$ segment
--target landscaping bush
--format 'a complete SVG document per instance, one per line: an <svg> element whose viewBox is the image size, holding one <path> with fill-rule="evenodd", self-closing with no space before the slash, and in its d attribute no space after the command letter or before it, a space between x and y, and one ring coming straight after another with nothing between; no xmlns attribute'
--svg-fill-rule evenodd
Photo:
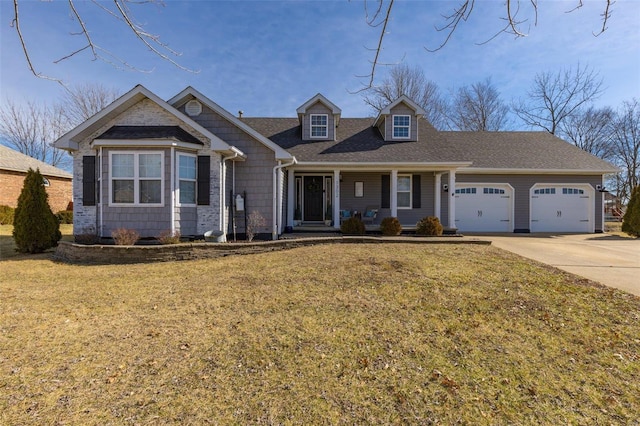
<svg viewBox="0 0 640 426"><path fill-rule="evenodd" d="M17 251L25 253L40 253L49 248L54 247L61 238L60 223L52 211L48 203L48 196L43 185L43 177L38 170L29 169L25 178L22 190L18 200L18 205L15 210L13 236Z"/></svg>
<svg viewBox="0 0 640 426"><path fill-rule="evenodd" d="M343 222L340 229L343 234L352 235L365 235L365 226L361 219L355 217L351 217Z"/></svg>
<svg viewBox="0 0 640 426"><path fill-rule="evenodd" d="M433 216L424 217L424 218L417 222L416 227L416 234L420 235L431 236L441 236L443 232L443 228L438 218Z"/></svg>
<svg viewBox="0 0 640 426"><path fill-rule="evenodd" d="M15 212L15 209L9 206L4 205L0 205L0 225L13 225Z"/></svg>
<svg viewBox="0 0 640 426"><path fill-rule="evenodd" d="M381 233L385 236L395 236L399 235L402 231L402 227L399 221L396 217L386 217L381 221L380 228Z"/></svg>
<svg viewBox="0 0 640 426"><path fill-rule="evenodd" d="M172 244L176 244L180 243L180 239L181 235L179 231L175 231L173 232L169 230L165 231L164 231L159 235L158 240L161 244L165 245Z"/></svg>
<svg viewBox="0 0 640 426"><path fill-rule="evenodd" d="M99 240L98 236L94 233L86 233L82 234L76 234L74 237L74 241L79 244L86 245L92 245L96 244L100 241Z"/></svg>
<svg viewBox="0 0 640 426"><path fill-rule="evenodd" d="M640 237L640 185L633 189L625 214L623 217L622 228L621 226L622 231L632 236Z"/></svg>
<svg viewBox="0 0 640 426"><path fill-rule="evenodd" d="M63 210L56 213L56 216L60 224L73 224L73 211L71 210Z"/></svg>
<svg viewBox="0 0 640 426"><path fill-rule="evenodd" d="M257 233L259 233L260 228L266 226L266 220L258 211L254 210L253 212L249 214L247 221L246 230L246 237L248 241L252 241Z"/></svg>
<svg viewBox="0 0 640 426"><path fill-rule="evenodd" d="M139 233L136 231L131 229L119 228L111 233L113 239L116 245L134 245L138 241L139 237Z"/></svg>

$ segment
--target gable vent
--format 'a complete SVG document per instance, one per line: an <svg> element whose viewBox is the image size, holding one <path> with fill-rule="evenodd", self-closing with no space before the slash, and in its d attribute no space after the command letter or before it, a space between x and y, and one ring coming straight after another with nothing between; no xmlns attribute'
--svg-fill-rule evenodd
<svg viewBox="0 0 640 426"><path fill-rule="evenodd" d="M195 100L191 100L186 104L185 109L186 114L193 117L193 116L197 116L201 114L202 110L202 105L199 101Z"/></svg>

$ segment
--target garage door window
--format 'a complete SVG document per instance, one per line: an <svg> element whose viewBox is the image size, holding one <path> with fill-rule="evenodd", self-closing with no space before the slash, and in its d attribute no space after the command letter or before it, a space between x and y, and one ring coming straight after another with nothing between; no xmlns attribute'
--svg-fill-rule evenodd
<svg viewBox="0 0 640 426"><path fill-rule="evenodd" d="M486 194L505 194L505 190L504 189L494 188L483 188L483 193Z"/></svg>
<svg viewBox="0 0 640 426"><path fill-rule="evenodd" d="M539 189L535 189L534 191L534 194L554 194L556 193L556 189L554 188L543 188Z"/></svg>
<svg viewBox="0 0 640 426"><path fill-rule="evenodd" d="M563 188L562 191L563 194L577 194L582 195L584 194L584 190L576 188Z"/></svg>
<svg viewBox="0 0 640 426"><path fill-rule="evenodd" d="M458 194L476 194L476 189L475 187L472 187L468 188L459 188L455 190L455 193Z"/></svg>

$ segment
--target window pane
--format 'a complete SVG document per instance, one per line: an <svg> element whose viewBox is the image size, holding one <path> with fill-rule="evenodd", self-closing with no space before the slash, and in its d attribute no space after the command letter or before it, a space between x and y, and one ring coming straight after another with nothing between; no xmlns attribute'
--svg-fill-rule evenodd
<svg viewBox="0 0 640 426"><path fill-rule="evenodd" d="M410 207L411 194L408 192L399 192L397 195L397 199L398 207Z"/></svg>
<svg viewBox="0 0 640 426"><path fill-rule="evenodd" d="M411 189L411 184L410 177L398 177L398 191L410 191Z"/></svg>
<svg viewBox="0 0 640 426"><path fill-rule="evenodd" d="M112 198L114 203L134 203L134 180L112 180L112 192L113 190Z"/></svg>
<svg viewBox="0 0 640 426"><path fill-rule="evenodd" d="M408 137L409 135L409 129L405 127L397 127L395 128L394 129L394 137Z"/></svg>
<svg viewBox="0 0 640 426"><path fill-rule="evenodd" d="M179 158L179 179L196 179L196 159L195 157L180 155Z"/></svg>
<svg viewBox="0 0 640 426"><path fill-rule="evenodd" d="M141 178L148 177L153 177L157 178L161 177L161 172L162 154L139 154L139 175Z"/></svg>
<svg viewBox="0 0 640 426"><path fill-rule="evenodd" d="M181 204L195 204L196 186L196 182L192 181L180 181L179 186L180 195L179 200Z"/></svg>
<svg viewBox="0 0 640 426"><path fill-rule="evenodd" d="M134 154L112 154L112 177L118 178L119 177L134 177Z"/></svg>
<svg viewBox="0 0 640 426"><path fill-rule="evenodd" d="M145 204L143 203L161 204L161 181L157 180L145 180L140 182L140 203Z"/></svg>

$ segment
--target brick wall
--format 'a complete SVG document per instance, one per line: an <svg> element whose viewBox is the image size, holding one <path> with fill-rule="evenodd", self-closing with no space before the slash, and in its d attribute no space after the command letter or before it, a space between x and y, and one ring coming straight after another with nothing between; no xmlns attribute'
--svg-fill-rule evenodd
<svg viewBox="0 0 640 426"><path fill-rule="evenodd" d="M22 190L24 179L26 175L25 173L4 170L0 170L0 205L7 205L11 207L17 207L18 198ZM67 179L55 177L50 177L46 176L50 184L46 189L49 196L49 205L54 213L66 209L68 205L72 200L72 184L71 179Z"/></svg>

